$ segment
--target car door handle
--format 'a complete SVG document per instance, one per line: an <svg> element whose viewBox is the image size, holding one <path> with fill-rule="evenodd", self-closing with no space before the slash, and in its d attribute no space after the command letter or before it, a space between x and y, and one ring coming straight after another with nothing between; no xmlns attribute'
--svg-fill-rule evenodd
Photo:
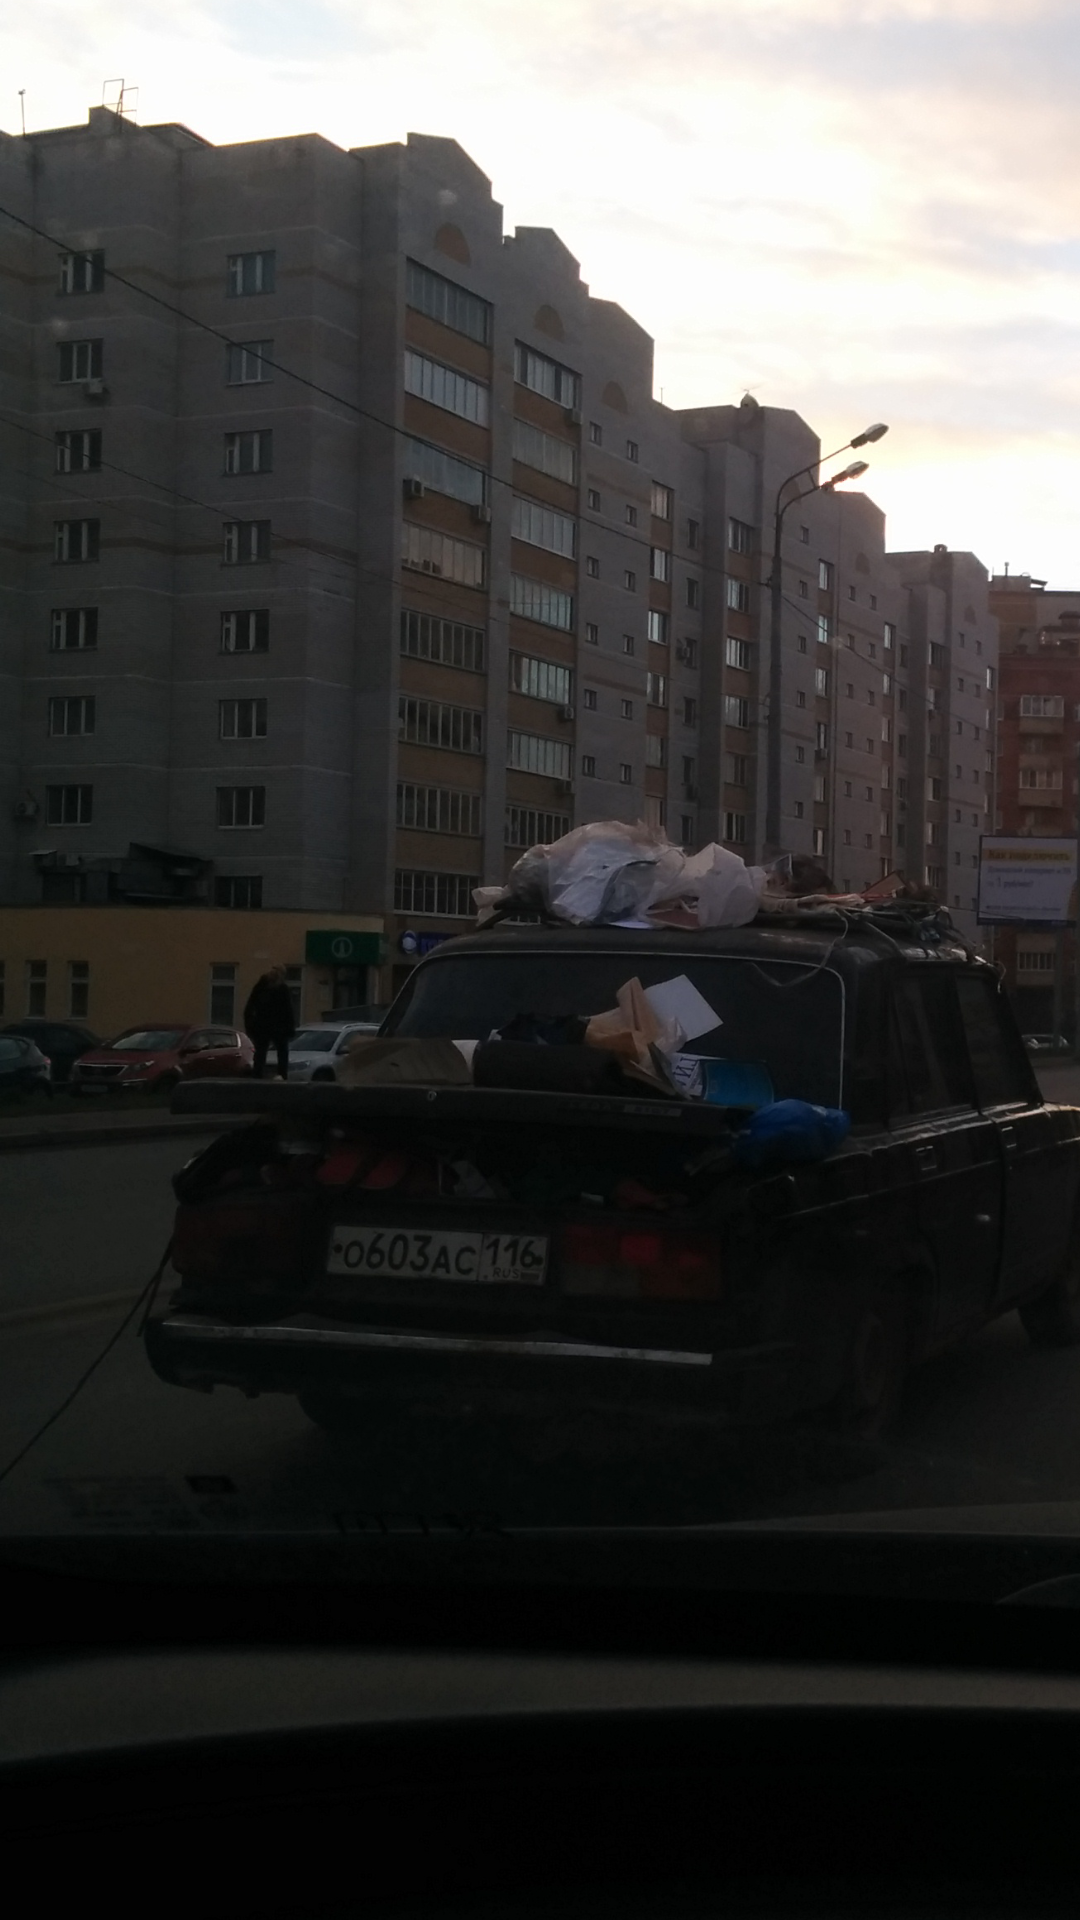
<svg viewBox="0 0 1080 1920"><path fill-rule="evenodd" d="M1018 1148L1018 1142L1014 1128L1010 1126L1004 1126L999 1129L999 1133L1003 1150L1006 1154L1015 1153Z"/></svg>
<svg viewBox="0 0 1080 1920"><path fill-rule="evenodd" d="M915 1154L916 1164L920 1172L929 1173L937 1171L939 1164L938 1149L933 1145L928 1144L915 1147Z"/></svg>

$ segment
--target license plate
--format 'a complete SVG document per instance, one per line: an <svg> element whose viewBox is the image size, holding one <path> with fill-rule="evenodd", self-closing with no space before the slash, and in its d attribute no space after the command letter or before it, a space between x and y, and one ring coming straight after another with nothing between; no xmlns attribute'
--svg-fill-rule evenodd
<svg viewBox="0 0 1080 1920"><path fill-rule="evenodd" d="M333 1231L327 1263L328 1273L473 1283L540 1285L547 1267L548 1237L518 1234L410 1230L364 1226L342 1226Z"/></svg>

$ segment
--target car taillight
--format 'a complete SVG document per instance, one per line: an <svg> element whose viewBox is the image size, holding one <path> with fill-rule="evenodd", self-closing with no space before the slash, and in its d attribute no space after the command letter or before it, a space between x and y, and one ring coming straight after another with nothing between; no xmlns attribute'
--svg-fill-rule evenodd
<svg viewBox="0 0 1080 1920"><path fill-rule="evenodd" d="M722 1291L719 1252L712 1236L675 1231L618 1227L591 1222L568 1225L561 1235L561 1273L564 1294L614 1295L668 1299L716 1299Z"/></svg>

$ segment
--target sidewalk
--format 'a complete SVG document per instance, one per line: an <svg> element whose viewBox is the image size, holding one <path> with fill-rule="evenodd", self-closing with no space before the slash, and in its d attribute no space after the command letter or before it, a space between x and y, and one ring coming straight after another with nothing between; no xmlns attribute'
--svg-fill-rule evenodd
<svg viewBox="0 0 1080 1920"><path fill-rule="evenodd" d="M112 1113L98 1109L77 1113L50 1114L47 1110L27 1109L22 1114L0 1116L0 1153L29 1149L117 1144L133 1141L147 1141L178 1136L216 1134L235 1124L243 1124L242 1119L209 1120L201 1117L175 1116L159 1108L144 1115L128 1110Z"/></svg>

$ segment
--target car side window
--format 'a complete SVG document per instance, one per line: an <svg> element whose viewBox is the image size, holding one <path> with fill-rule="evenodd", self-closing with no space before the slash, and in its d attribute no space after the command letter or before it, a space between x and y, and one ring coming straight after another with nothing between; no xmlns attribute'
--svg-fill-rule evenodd
<svg viewBox="0 0 1080 1920"><path fill-rule="evenodd" d="M956 987L978 1103L983 1108L997 1104L1027 1102L1033 1098L1030 1070L1019 1039L1008 1026L997 982L988 976L961 975L957 978Z"/></svg>
<svg viewBox="0 0 1080 1920"><path fill-rule="evenodd" d="M893 982L890 1024L890 1107L893 1115L929 1113L972 1103L972 1089L955 992L955 980L949 973L927 970L900 974Z"/></svg>
<svg viewBox="0 0 1080 1920"><path fill-rule="evenodd" d="M236 1035L233 1030L225 1029L214 1029L198 1036L201 1043L213 1048L227 1048L237 1045Z"/></svg>

